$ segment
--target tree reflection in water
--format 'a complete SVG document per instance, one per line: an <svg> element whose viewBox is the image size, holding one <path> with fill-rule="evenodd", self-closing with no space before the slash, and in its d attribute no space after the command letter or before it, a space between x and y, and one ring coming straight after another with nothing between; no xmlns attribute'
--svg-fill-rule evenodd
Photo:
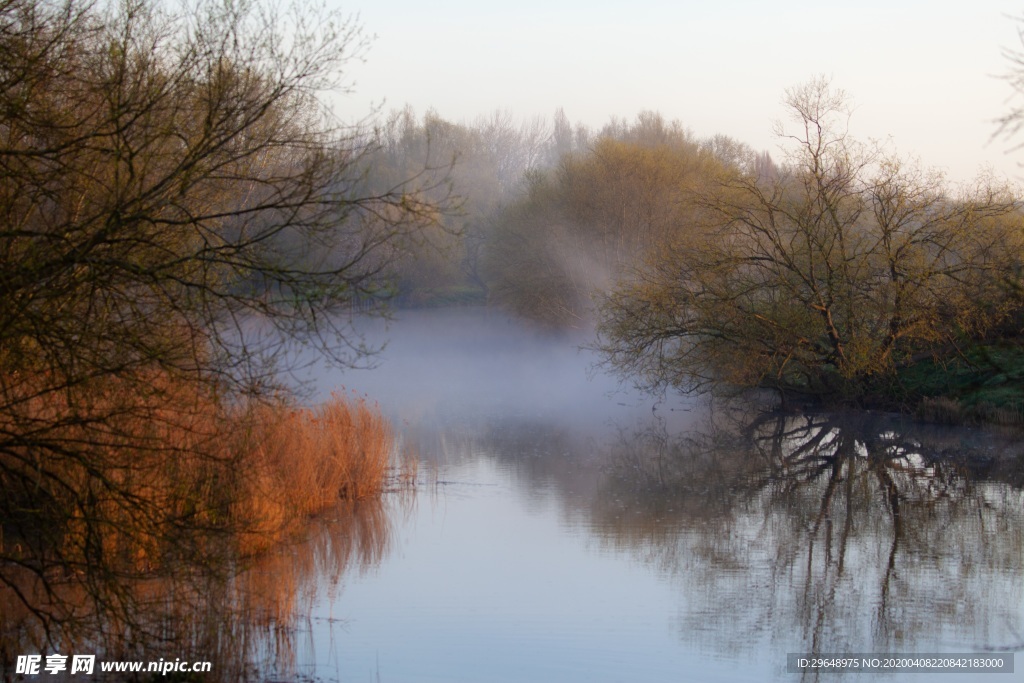
<svg viewBox="0 0 1024 683"><path fill-rule="evenodd" d="M97 654L97 660L212 661L213 672L202 680L240 681L277 676L301 680L302 640L310 633L309 616L323 592L336 590L345 572L377 566L389 550L391 539L390 503L407 508L412 491L401 491L385 501L371 499L344 506L309 523L303 538L279 547L254 561L226 555L223 567L177 565L169 575L121 586L133 611L84 614L70 623L42 622L8 594L0 590L0 672L5 680L13 679L16 656L26 654ZM71 604L82 598L60 593L37 598ZM29 584L6 588L30 590Z"/></svg>
<svg viewBox="0 0 1024 683"><path fill-rule="evenodd" d="M744 651L766 637L788 652L893 652L1015 649L1022 639L1020 580L1024 543L1021 445L1014 439L966 442L979 433L916 426L877 414L754 414L738 410L716 413L704 430L673 436L661 421L621 435L611 450L612 471L595 506L596 525L609 544L641 555L681 581L686 592L679 622L684 635L713 650Z"/></svg>

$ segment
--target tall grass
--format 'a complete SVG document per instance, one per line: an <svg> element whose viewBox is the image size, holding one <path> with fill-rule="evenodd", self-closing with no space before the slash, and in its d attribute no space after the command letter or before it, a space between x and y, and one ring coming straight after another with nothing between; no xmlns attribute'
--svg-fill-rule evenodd
<svg viewBox="0 0 1024 683"><path fill-rule="evenodd" d="M395 441L390 427L379 411L368 406L365 399L345 399L335 393L330 400L315 408L291 408L261 405L242 418L246 428L237 436L239 449L245 453L246 470L239 484L240 490L232 508L232 515L244 530L244 553L258 552L271 544L297 520L316 514L345 500L354 501L382 494L389 481Z"/></svg>

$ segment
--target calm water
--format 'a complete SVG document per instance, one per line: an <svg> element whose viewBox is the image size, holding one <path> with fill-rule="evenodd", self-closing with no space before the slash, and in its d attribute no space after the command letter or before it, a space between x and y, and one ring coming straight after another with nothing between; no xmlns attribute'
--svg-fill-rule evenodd
<svg viewBox="0 0 1024 683"><path fill-rule="evenodd" d="M424 463L416 496L390 496L369 526L347 521L344 534L363 537L363 560L340 574L327 563L314 577L305 619L290 641L292 673L340 681L547 681L816 680L814 676L786 672L787 653L866 653L1011 652L1024 647L1024 509L1022 449L1015 437L978 431L928 428L880 415L759 415L748 407L669 398L653 399L619 389L614 379L588 372L593 358L576 350L578 340L546 337L500 317L463 312L408 313L386 331L391 341L374 370L316 377L321 392L344 388L371 396L394 419L406 448ZM974 680L978 675L859 675L854 680ZM1014 673L983 676L982 681L1024 680L1024 657ZM371 326L370 339L386 333Z"/></svg>

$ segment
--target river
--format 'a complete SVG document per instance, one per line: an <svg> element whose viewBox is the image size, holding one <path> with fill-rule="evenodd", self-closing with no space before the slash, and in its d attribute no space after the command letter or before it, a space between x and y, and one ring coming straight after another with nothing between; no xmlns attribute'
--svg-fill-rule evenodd
<svg viewBox="0 0 1024 683"><path fill-rule="evenodd" d="M308 576L302 617L263 674L275 678L381 682L448 681L795 681L835 679L834 674L793 669L791 658L825 654L883 658L880 669L855 680L925 680L919 674L885 669L884 659L962 654L1009 662L1024 643L1024 448L1013 434L975 429L933 427L883 414L765 414L742 402L637 394L593 368L594 358L572 337L550 336L497 314L455 310L402 313L386 329L378 322L364 327L370 342L390 340L371 370L315 374L317 392L348 391L375 399L395 424L403 450L421 461L416 494L390 494L367 522L343 518L329 534L344 535L360 557L344 569L323 560ZM978 675L951 670L925 675L926 680L973 680ZM1015 669L985 681L1024 680L1024 660Z"/></svg>

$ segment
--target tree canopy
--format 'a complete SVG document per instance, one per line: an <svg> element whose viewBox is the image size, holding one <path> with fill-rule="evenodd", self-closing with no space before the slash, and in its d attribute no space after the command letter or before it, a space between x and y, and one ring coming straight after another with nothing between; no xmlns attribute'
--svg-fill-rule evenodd
<svg viewBox="0 0 1024 683"><path fill-rule="evenodd" d="M693 205L684 200L686 193L699 184L721 163L710 146L702 144L678 123L671 123L648 111L631 123L613 121L587 146L564 153L554 167L531 174L525 194L500 212L495 220L484 262L494 301L525 316L552 324L590 325L594 311L594 297L608 289L636 258L682 225L692 224Z"/></svg>
<svg viewBox="0 0 1024 683"><path fill-rule="evenodd" d="M953 188L937 173L924 171L875 145L859 143L848 134L848 98L822 78L786 92L791 122L776 129L790 152L777 172L767 173L755 166L733 166L692 198L700 208L702 240L679 239L648 254L645 265L607 297L602 310L600 347L611 365L648 385L696 389L718 384L774 387L785 392L856 399L881 383L890 382L898 368L923 354L942 352L995 330L1022 304L1004 279L1021 264L1021 217L1014 188L984 176L968 187Z"/></svg>

